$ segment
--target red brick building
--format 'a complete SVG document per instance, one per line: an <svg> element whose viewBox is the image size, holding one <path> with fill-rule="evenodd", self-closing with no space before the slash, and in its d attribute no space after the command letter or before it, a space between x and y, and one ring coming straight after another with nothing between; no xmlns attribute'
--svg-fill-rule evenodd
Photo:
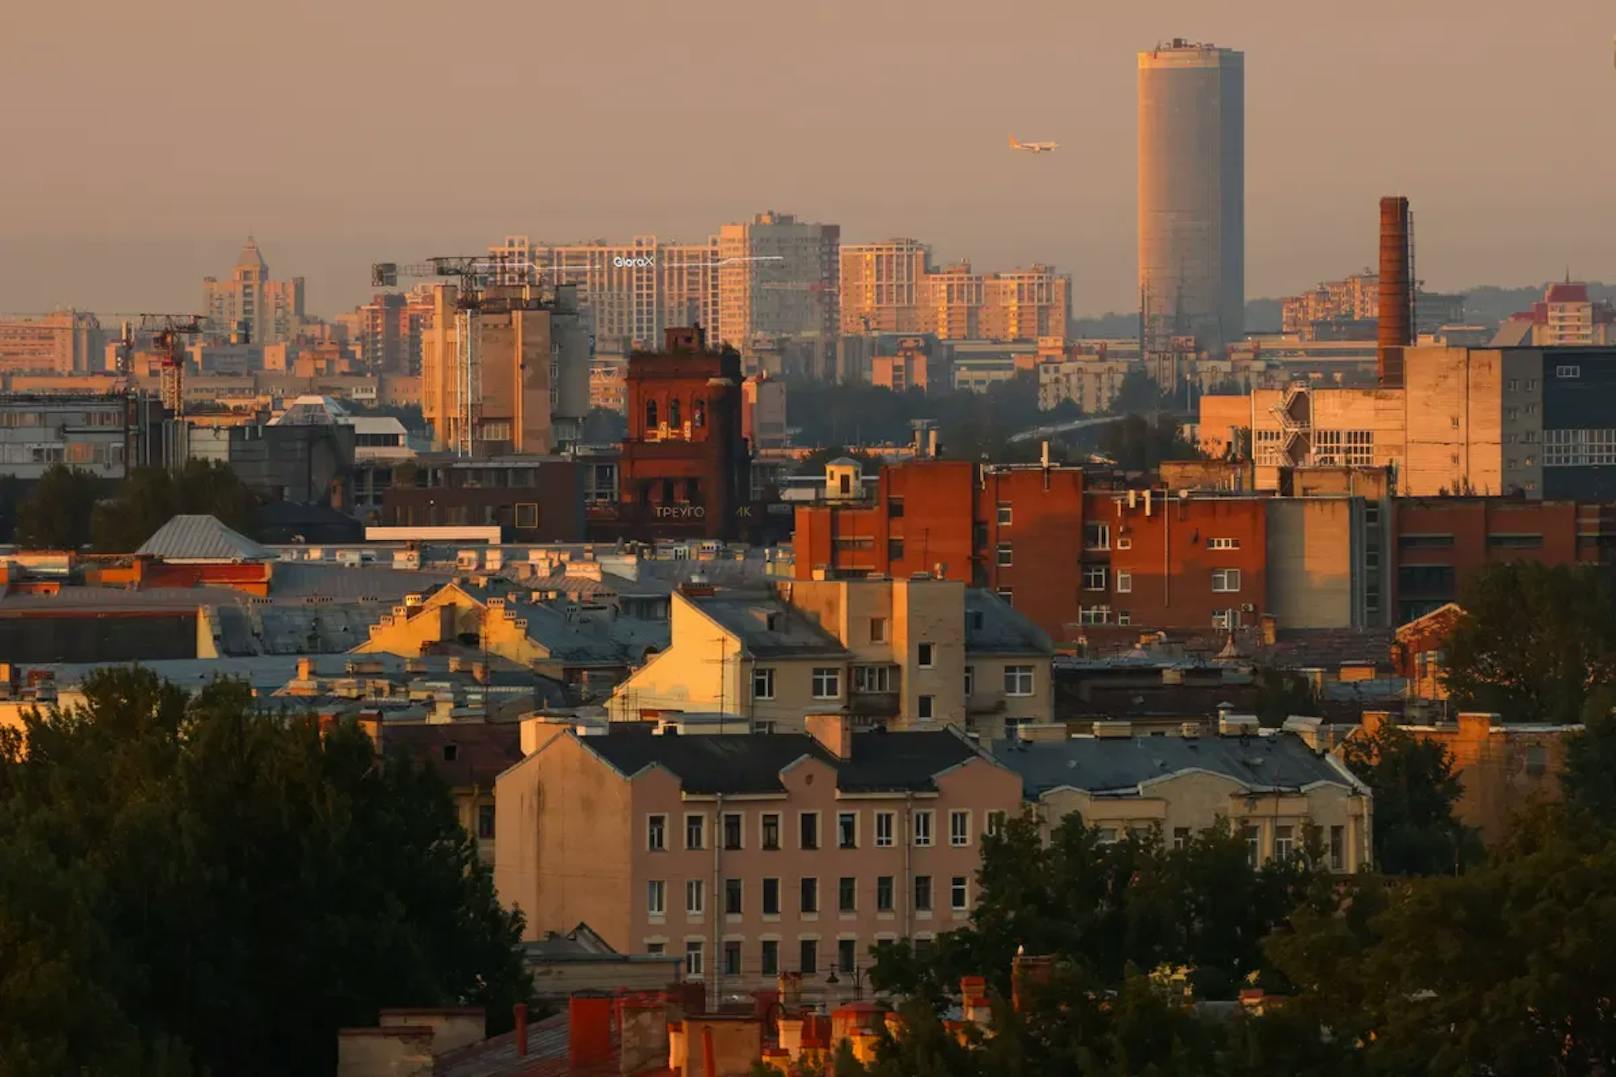
<svg viewBox="0 0 1616 1077"><path fill-rule="evenodd" d="M740 358L733 350L708 351L701 328L667 328L663 353L634 351L629 358L625 384L629 428L618 459L618 503L591 510L590 531L602 537L648 538L653 537L730 538L748 532L755 513L750 500L749 450L742 432Z"/></svg>

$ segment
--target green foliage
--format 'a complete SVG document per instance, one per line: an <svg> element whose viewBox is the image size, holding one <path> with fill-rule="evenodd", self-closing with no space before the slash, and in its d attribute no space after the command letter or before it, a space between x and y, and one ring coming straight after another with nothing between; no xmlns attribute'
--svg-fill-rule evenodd
<svg viewBox="0 0 1616 1077"><path fill-rule="evenodd" d="M22 480L13 475L2 475L0 479L0 542L9 543L15 541L18 514L25 499L25 486Z"/></svg>
<svg viewBox="0 0 1616 1077"><path fill-rule="evenodd" d="M264 1074L332 1072L337 1027L373 1022L383 1005L484 1004L496 1022L529 990L515 947L521 919L500 909L473 842L459 826L449 794L437 776L399 757L379 765L368 737L349 722L321 734L310 719L269 716L254 709L246 686L218 681L191 698L145 671L118 668L87 680L85 708L27 718L23 735L0 739L0 954L0 1072L22 1076L71 1072Z"/></svg>
<svg viewBox="0 0 1616 1077"><path fill-rule="evenodd" d="M90 472L56 463L44 472L30 496L18 506L16 532L17 543L31 548L77 550L88 542L91 516L102 487L101 481Z"/></svg>
<svg viewBox="0 0 1616 1077"><path fill-rule="evenodd" d="M1601 711L1587 715L1583 731L1570 735L1567 740L1565 765L1561 777L1561 789L1567 805L1591 819L1609 823L1616 820L1616 715L1606 708Z"/></svg>
<svg viewBox="0 0 1616 1077"><path fill-rule="evenodd" d="M1256 694L1254 708L1263 727L1279 727L1292 715L1317 715L1319 711L1319 698L1306 678L1300 674L1272 667L1262 667L1255 672Z"/></svg>
<svg viewBox="0 0 1616 1077"><path fill-rule="evenodd" d="M1509 720L1568 724L1580 721L1591 694L1616 685L1616 605L1608 576L1596 566L1546 566L1528 561L1492 565L1468 582L1461 601L1464 612L1446 643L1446 685L1452 699L1461 708L1499 713Z"/></svg>
<svg viewBox="0 0 1616 1077"><path fill-rule="evenodd" d="M1118 387L1117 393L1111 403L1110 413L1117 415L1139 414L1173 410L1173 403L1149 375L1142 364L1127 371Z"/></svg>
<svg viewBox="0 0 1616 1077"><path fill-rule="evenodd" d="M1453 769L1454 759L1443 744L1414 737L1388 722L1371 735L1359 733L1347 741L1342 750L1342 761L1371 789L1373 795L1375 864L1380 871L1394 875L1452 873L1480 858L1480 847L1475 834L1463 826L1453 813L1463 789Z"/></svg>
<svg viewBox="0 0 1616 1077"><path fill-rule="evenodd" d="M210 514L231 528L250 536L253 496L227 464L192 459L176 473L159 467L133 469L125 480L116 500L97 507L89 527L97 551L128 553L138 548L172 517L181 514Z"/></svg>
<svg viewBox="0 0 1616 1077"><path fill-rule="evenodd" d="M1177 419L1165 412L1156 415L1153 423L1140 414L1131 414L1102 428L1098 444L1100 452L1115 461L1120 468L1129 471L1144 471L1156 468L1162 461L1196 459L1202 456L1199 450L1181 437Z"/></svg>

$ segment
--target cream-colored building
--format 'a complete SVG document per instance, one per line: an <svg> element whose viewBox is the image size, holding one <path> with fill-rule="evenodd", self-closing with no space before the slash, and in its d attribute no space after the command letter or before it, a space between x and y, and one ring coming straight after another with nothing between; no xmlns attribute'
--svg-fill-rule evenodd
<svg viewBox="0 0 1616 1077"><path fill-rule="evenodd" d="M527 756L497 779L495 884L500 901L525 913L525 939L568 930L583 921L620 953L668 954L683 959L683 978L706 981L709 999L774 985L780 973L801 973L805 989L816 992L833 967L843 980L871 964L870 948L905 937L922 944L965 923L974 904L981 838L1020 808L1020 778L952 729L905 733L853 732L845 715L815 716L810 734L657 735L636 726L589 737L548 726L524 737Z"/></svg>
<svg viewBox="0 0 1616 1077"><path fill-rule="evenodd" d="M926 275L921 292L921 330L947 340L1031 341L1066 338L1071 299L1071 278L1045 265L994 273L976 273L967 260Z"/></svg>
<svg viewBox="0 0 1616 1077"><path fill-rule="evenodd" d="M1051 410L1067 399L1076 403L1085 414L1098 415L1109 411L1128 374L1133 371L1142 371L1146 368L1136 360L1111 359L1096 355L1080 355L1041 359L1038 363L1039 406L1041 410Z"/></svg>
<svg viewBox="0 0 1616 1077"><path fill-rule="evenodd" d="M608 706L613 720L629 721L676 712L733 715L746 729L775 732L800 731L808 715L842 711L865 725L917 730L952 724L994 740L1017 725L1050 720L1053 710L1049 639L997 597L954 581L869 579L781 581L771 590L714 590L687 586L673 598L671 644L618 686Z"/></svg>
<svg viewBox="0 0 1616 1077"><path fill-rule="evenodd" d="M1012 742L995 747L996 759L1022 776L1025 795L1046 833L1074 811L1106 841L1159 828L1164 842L1175 848L1223 819L1247 840L1252 864L1304 853L1314 840L1330 871L1349 873L1367 869L1371 863L1372 803L1371 791L1334 756L1315 748L1317 719L1290 719L1299 732L1257 732L1254 716L1221 724L1219 735L1135 736L1125 722L1098 723L1095 734L1054 741Z"/></svg>
<svg viewBox="0 0 1616 1077"><path fill-rule="evenodd" d="M82 373L97 369L102 365L106 338L94 313L64 309L36 318L0 318L0 373L18 372L64 374Z"/></svg>
<svg viewBox="0 0 1616 1077"><path fill-rule="evenodd" d="M203 279L203 311L211 336L226 341L244 330L252 344L276 344L295 338L304 320L304 280L300 276L279 282L271 279L269 269L253 237L248 236L228 279L221 280L210 276Z"/></svg>
<svg viewBox="0 0 1616 1077"><path fill-rule="evenodd" d="M895 238L881 242L845 244L840 247L840 310L841 332L845 335L868 333L917 333L922 331L923 313L922 295L930 268L930 248L915 239Z"/></svg>
<svg viewBox="0 0 1616 1077"><path fill-rule="evenodd" d="M840 227L798 220L792 215L770 211L756 215L749 221L722 225L718 238L718 314L716 332L708 338L747 353L757 340L787 339L812 343L828 354L833 351L839 328L838 309Z"/></svg>

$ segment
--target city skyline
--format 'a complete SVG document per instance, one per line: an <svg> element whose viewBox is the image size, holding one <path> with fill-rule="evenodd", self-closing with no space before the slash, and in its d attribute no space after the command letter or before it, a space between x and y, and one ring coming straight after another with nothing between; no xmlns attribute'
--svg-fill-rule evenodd
<svg viewBox="0 0 1616 1077"><path fill-rule="evenodd" d="M1213 20L1184 3L1141 14L1031 4L999 33L981 33L978 8L960 2L856 11L833 4L794 20L715 0L674 13L656 7L625 23L620 12L492 8L484 21L512 40L597 42L600 48L536 49L509 63L439 50L435 35L409 32L425 6L395 4L388 50L363 48L372 27L357 11L303 11L220 49L187 3L98 16L93 33L64 36L61 18L25 10L8 36L0 84L31 107L0 118L0 137L31 148L31 167L0 176L0 202L25 211L0 215L0 307L27 312L67 303L90 309L189 308L198 278L228 268L246 233L256 234L283 272L307 278L310 310L329 315L365 298L370 261L478 251L508 232L563 241L653 233L691 243L767 208L839 225L849 243L910 235L932 244L939 259L1007 269L1043 261L1073 275L1073 311L1089 314L1135 307L1135 54L1178 35L1237 48L1247 54L1247 295L1279 296L1370 264L1375 198L1396 191L1418 205L1419 274L1438 290L1574 276L1594 279L1616 275L1616 228L1600 179L1616 169L1609 117L1608 12L1591 0L1570 3L1527 32L1498 20L1458 20L1377 0L1298 22L1273 18L1277 4L1253 3ZM1060 141L1053 155L1017 154L1003 146L1007 128ZM141 66L137 81L114 56L156 54L178 49L185 63ZM448 145L481 147L468 155L432 150L426 132L441 130ZM232 124L237 154L200 136ZM205 93L248 74L254 94ZM538 136L490 145L520 121Z"/></svg>

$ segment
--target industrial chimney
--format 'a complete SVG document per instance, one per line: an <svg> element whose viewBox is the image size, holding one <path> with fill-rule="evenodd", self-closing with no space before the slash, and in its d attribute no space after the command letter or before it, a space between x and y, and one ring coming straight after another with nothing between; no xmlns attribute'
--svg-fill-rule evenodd
<svg viewBox="0 0 1616 1077"><path fill-rule="evenodd" d="M1404 385L1404 348L1412 343L1413 284L1411 278L1410 217L1408 198L1400 196L1382 197L1380 205L1379 302L1377 362L1378 385L1385 388L1398 388Z"/></svg>

